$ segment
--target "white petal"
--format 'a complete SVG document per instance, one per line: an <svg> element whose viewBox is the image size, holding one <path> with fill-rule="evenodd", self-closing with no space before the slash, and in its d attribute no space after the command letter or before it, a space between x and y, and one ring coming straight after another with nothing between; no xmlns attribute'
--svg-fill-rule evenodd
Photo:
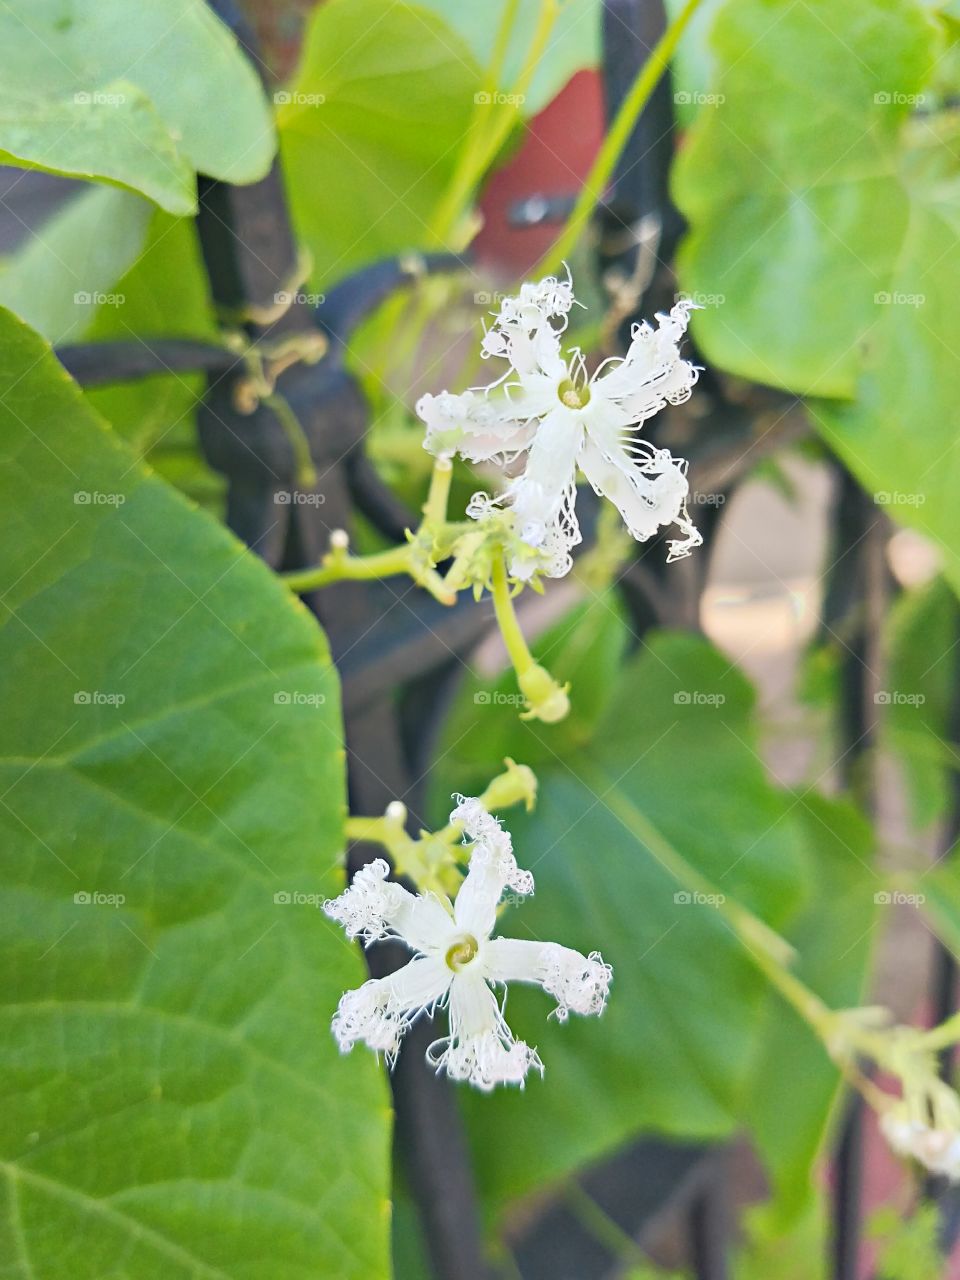
<svg viewBox="0 0 960 1280"><path fill-rule="evenodd" d="M556 1014L564 1022L572 1011L583 1015L600 1014L604 1009L613 972L596 951L587 957L575 950L555 944L496 937L483 948L483 967L489 981L502 982L520 981L540 984L547 993L554 996L558 1003Z"/></svg>
<svg viewBox="0 0 960 1280"><path fill-rule="evenodd" d="M535 1050L523 1042L514 1039L492 991L478 972L463 972L454 976L450 989L449 1008L450 1036L431 1045L427 1055L428 1061L439 1070L444 1070L453 1080L466 1081L485 1091L490 1091L498 1084L516 1084L522 1087L527 1073L532 1068L543 1072L543 1066Z"/></svg>
<svg viewBox="0 0 960 1280"><path fill-rule="evenodd" d="M580 415L559 403L541 422L529 451L523 473L508 485L505 498L514 512L517 532L520 538L534 547L542 546L549 529L557 527L563 515L572 534L575 529L578 541L579 532L573 510L577 456L584 438L584 428Z"/></svg>
<svg viewBox="0 0 960 1280"><path fill-rule="evenodd" d="M439 900L432 895L413 895L401 885L387 879L390 870L386 860L376 859L359 870L348 888L338 898L324 902L324 912L342 926L350 939L361 938L366 944L396 936L416 951L435 952L443 949L453 925L451 917Z"/></svg>
<svg viewBox="0 0 960 1280"><path fill-rule="evenodd" d="M519 894L527 895L533 892L533 878L530 873L519 868L512 850L511 838L498 821L484 809L478 800L459 797L459 805L451 814L451 821L463 823L466 837L474 842L467 875L459 889L454 906L455 923L462 930L480 939L488 938L496 920L496 909L505 888L509 887Z"/></svg>
<svg viewBox="0 0 960 1280"><path fill-rule="evenodd" d="M526 447L536 426L517 413L504 391L489 396L484 391L469 390L459 395L443 392L438 395L426 394L417 402L416 412L426 425L424 448L437 456L451 456L456 453L471 461L477 462L512 456Z"/></svg>
<svg viewBox="0 0 960 1280"><path fill-rule="evenodd" d="M656 329L645 323L635 326L631 345L622 361L611 361L595 374L593 385L595 392L618 402L628 414L632 423L640 423L662 409L666 403L680 403L688 398L698 375L698 369L689 362L681 359L678 344L686 330L691 304L680 301L667 316L658 316Z"/></svg>
<svg viewBox="0 0 960 1280"><path fill-rule="evenodd" d="M702 542L702 537L687 515L686 500L689 488L685 473L685 464L677 461L666 450L648 449L637 442L632 457L611 435L590 432L579 457L580 468L596 492L612 501L619 510L630 533L639 541L646 541L662 527L676 523L683 537L670 541L670 560L680 558Z"/></svg>
<svg viewBox="0 0 960 1280"><path fill-rule="evenodd" d="M379 979L371 979L358 988L347 992L342 996L332 1022L332 1030L342 1053L349 1052L359 1040L376 1052L383 1052L391 1062L395 1057L402 1037L419 1014L433 1008L448 991L452 973L441 960L422 958L413 960L395 973Z"/></svg>
<svg viewBox="0 0 960 1280"><path fill-rule="evenodd" d="M351 940L360 937L368 943L387 937L389 933L388 918L397 910L402 895L408 892L398 884L387 879L390 873L389 864L383 859L376 859L360 868L350 885L338 898L323 902L323 910L328 916L342 926Z"/></svg>

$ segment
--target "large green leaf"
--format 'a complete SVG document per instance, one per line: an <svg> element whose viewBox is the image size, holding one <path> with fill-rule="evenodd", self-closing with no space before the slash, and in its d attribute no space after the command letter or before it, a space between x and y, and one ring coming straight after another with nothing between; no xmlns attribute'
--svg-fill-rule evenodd
<svg viewBox="0 0 960 1280"><path fill-rule="evenodd" d="M864 982L871 950L878 879L873 867L874 837L869 825L853 806L808 792L798 793L795 814L805 828L807 848L814 865L814 894L786 931L797 952L796 973L832 1008L850 1008L862 1003ZM761 1048L754 1067L753 1087L746 1092L744 1115L778 1192L771 1207L781 1228L807 1206L814 1188L813 1172L838 1092L840 1078L822 1043L777 993L771 993L765 1014Z"/></svg>
<svg viewBox="0 0 960 1280"><path fill-rule="evenodd" d="M946 575L955 591L960 591L960 505L956 500L960 471L955 414L960 392L960 366L953 336L960 328L960 297L956 285L960 272L960 133L956 122L950 121L941 142L933 139L911 157L906 177L913 195L909 226L884 289L888 302L875 308L880 316L871 332L856 400L850 405L816 405L816 421L822 433L866 488L891 515L931 537L944 555Z"/></svg>
<svg viewBox="0 0 960 1280"><path fill-rule="evenodd" d="M2 1095L0 1250L9 1276L99 1280L108 1275L150 1280L305 1280L320 1275L373 1278L387 1273L389 1119L383 1082L371 1057L340 1058L327 1024L340 992L362 978L361 960L312 905L335 889L345 804L336 676L320 629L250 553L151 474L104 428L37 336L6 312L0 312L0 510L4 607L0 639L0 873L5 907L0 915L0 1091Z"/></svg>
<svg viewBox="0 0 960 1280"><path fill-rule="evenodd" d="M601 1155L643 1129L699 1138L725 1134L735 1125L758 1042L757 1016L766 987L714 904L693 901L650 848L651 829L668 839L701 876L779 925L796 909L804 877L804 849L791 798L770 787L756 753L749 719L753 695L743 679L715 650L693 635L659 634L625 672L590 740L571 750L542 725L541 793L535 816L509 818L520 862L535 871L537 896L510 914L503 931L601 951L615 969L610 1005L600 1021L574 1019L563 1027L546 1021L543 996L528 990L510 991L509 1018L521 1036L539 1046L546 1068L544 1083L532 1082L524 1098L510 1091L468 1101L481 1184L496 1206ZM465 759L453 743L442 767L450 789L479 785L473 743ZM488 731L481 704L472 730L481 742ZM524 761L522 744L531 729L524 725L511 754Z"/></svg>
<svg viewBox="0 0 960 1280"><path fill-rule="evenodd" d="M375 0L331 0L314 12L305 40L300 68L288 90L277 95L281 146L294 215L301 237L312 254L315 278L325 286L355 266L392 253L429 246L428 222L451 176L474 109L474 95L480 87L480 72L468 48L436 15L416 5Z"/></svg>
<svg viewBox="0 0 960 1280"><path fill-rule="evenodd" d="M76 197L38 227L32 229L23 244L0 266L0 304L15 312L52 343L78 341L90 327L99 307L116 308L124 304L125 295L113 286L132 265L141 251L154 206L129 192L103 187L84 189L78 186Z"/></svg>
<svg viewBox="0 0 960 1280"><path fill-rule="evenodd" d="M713 30L715 107L701 112L675 172L675 194L692 227L679 263L685 289L722 300L698 314L694 328L709 358L732 372L810 396L846 398L850 404L815 404L817 427L862 483L890 513L935 539L944 551L947 576L960 590L960 511L954 499L960 476L953 413L960 390L960 368L950 336L960 324L956 279L960 270L960 175L957 120L948 106L958 87L955 50L946 59L935 19L918 0L816 0L797 6L786 0L738 0L719 11Z"/></svg>
<svg viewBox="0 0 960 1280"><path fill-rule="evenodd" d="M19 0L0 9L0 153L5 161L76 176L100 178L140 191L174 213L190 213L196 208L194 174L199 171L230 182L254 182L268 170L275 147L273 127L256 74L229 31L202 0L156 0L132 8L125 0Z"/></svg>
<svg viewBox="0 0 960 1280"><path fill-rule="evenodd" d="M894 288L893 275L910 219L910 197L901 171L905 122L931 71L935 28L916 0L815 0L796 6L789 0L728 0L713 24L714 77L711 86L719 105L701 112L675 169L675 197L692 225L680 261L681 281L690 292L723 297L723 304L705 308L696 318L696 334L713 360L730 371L807 394L852 396L862 360L861 343L883 314L874 297Z"/></svg>

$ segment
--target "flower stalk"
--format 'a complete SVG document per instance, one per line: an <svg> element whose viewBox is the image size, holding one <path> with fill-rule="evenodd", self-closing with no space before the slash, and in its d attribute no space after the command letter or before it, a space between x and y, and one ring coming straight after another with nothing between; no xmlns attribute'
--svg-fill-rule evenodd
<svg viewBox="0 0 960 1280"><path fill-rule="evenodd" d="M521 718L535 718L547 723L555 723L565 718L570 710L568 694L569 685L560 686L545 668L536 662L528 646L514 608L505 560L501 555L493 564L491 592L499 628L517 677L518 685L527 702L527 709Z"/></svg>

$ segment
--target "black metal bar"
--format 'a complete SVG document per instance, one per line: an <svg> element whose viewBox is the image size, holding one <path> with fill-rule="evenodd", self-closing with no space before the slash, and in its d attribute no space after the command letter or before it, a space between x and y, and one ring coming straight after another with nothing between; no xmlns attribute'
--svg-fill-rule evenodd
<svg viewBox="0 0 960 1280"><path fill-rule="evenodd" d="M162 374L205 372L209 374L223 374L238 364L238 356L219 345L187 339L176 339L144 336L137 341L109 341L67 345L56 348L56 355L66 370L81 386L90 387L113 385Z"/></svg>
<svg viewBox="0 0 960 1280"><path fill-rule="evenodd" d="M944 1021L957 1011L958 963L953 951L938 939L935 945L933 960L932 997L934 1025ZM930 1178L925 1189L928 1198L935 1200L939 1211L938 1242L944 1257L950 1256L960 1236L960 1188L943 1178ZM960 749L960 602L951 596L954 635L958 641L953 650L951 703L948 709L947 740L954 748ZM951 768L949 778L949 806L940 835L938 861L947 862L960 839L960 770ZM953 1082L955 1049L949 1046L939 1054L939 1069L942 1080Z"/></svg>
<svg viewBox="0 0 960 1280"><path fill-rule="evenodd" d="M825 637L842 647L838 714L839 768L842 779L869 813L875 808L874 781L867 766L878 735L877 696L880 686L882 622L890 591L890 576L885 556L888 525L883 515L847 469L837 464L838 482L835 504L833 559L824 606L823 629ZM848 1099L834 1156L831 1228L831 1273L834 1280L858 1280L862 1239L863 1147L864 1103L857 1093Z"/></svg>

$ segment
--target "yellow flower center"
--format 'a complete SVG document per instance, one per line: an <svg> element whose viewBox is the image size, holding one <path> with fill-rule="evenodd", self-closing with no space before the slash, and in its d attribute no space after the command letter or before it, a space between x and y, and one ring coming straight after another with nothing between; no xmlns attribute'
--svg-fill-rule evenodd
<svg viewBox="0 0 960 1280"><path fill-rule="evenodd" d="M565 379L558 387L559 400L567 407L573 409L581 409L589 403L590 397L589 385L585 383L578 388L571 379Z"/></svg>
<svg viewBox="0 0 960 1280"><path fill-rule="evenodd" d="M448 967L455 972L461 970L475 958L479 950L479 946L476 938L469 934L465 934L449 947L446 953L445 960Z"/></svg>

